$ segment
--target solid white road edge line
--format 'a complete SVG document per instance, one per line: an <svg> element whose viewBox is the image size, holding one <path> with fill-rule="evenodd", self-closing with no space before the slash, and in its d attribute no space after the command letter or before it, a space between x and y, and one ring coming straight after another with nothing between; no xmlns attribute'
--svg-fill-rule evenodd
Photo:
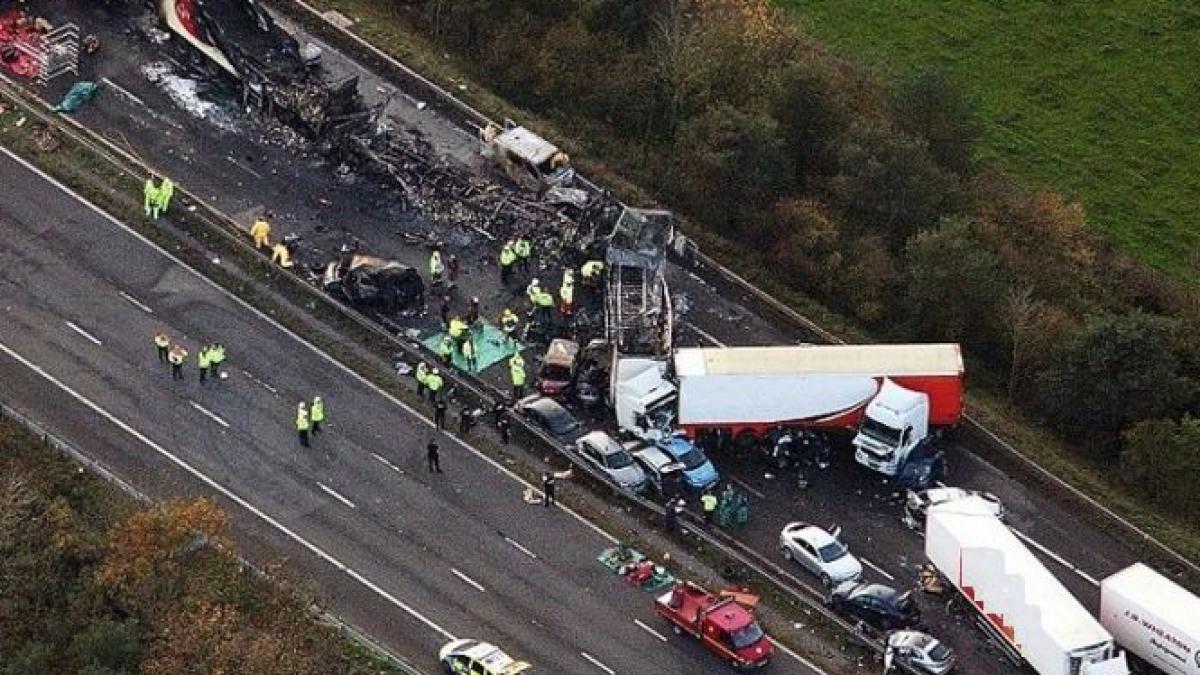
<svg viewBox="0 0 1200 675"><path fill-rule="evenodd" d="M668 641L668 638L664 636L637 618L632 621L638 626L650 634L664 643Z"/></svg>
<svg viewBox="0 0 1200 675"><path fill-rule="evenodd" d="M449 641L455 639L454 635L395 596L295 532L271 516L194 467L111 413L65 384L43 369L0 341L0 350L63 391L108 421L143 443L220 494L264 521L315 555L349 576L376 594L423 624Z"/></svg>
<svg viewBox="0 0 1200 675"><path fill-rule="evenodd" d="M153 314L153 309L148 306L124 291L119 291L119 295L135 306L149 314Z"/></svg>
<svg viewBox="0 0 1200 675"><path fill-rule="evenodd" d="M451 568L451 572L457 577L466 583L470 585L480 592L486 592L486 589L479 583L455 568Z"/></svg>
<svg viewBox="0 0 1200 675"><path fill-rule="evenodd" d="M505 541L521 552L533 559L537 559L538 556L532 551L510 537L504 536Z"/></svg>
<svg viewBox="0 0 1200 675"><path fill-rule="evenodd" d="M322 490L342 503L352 509L356 508L355 504L350 500L322 483L318 482L317 484Z"/></svg>
<svg viewBox="0 0 1200 675"><path fill-rule="evenodd" d="M1098 588L1101 585L1095 579L1044 545L1040 543L1013 527L1009 527L1010 531L1016 536L1045 555L1079 576Z"/></svg>
<svg viewBox="0 0 1200 675"><path fill-rule="evenodd" d="M258 309L186 264L180 259L112 216L71 189L4 147L0 147L1 153L71 197L90 210L175 263L202 282L249 311L265 322L293 339L319 357L418 419L427 427L436 428L432 420L320 349ZM534 485L456 436L445 434L463 448L522 486L539 490ZM611 544L619 544L620 540L571 509L557 502L555 506L568 514Z"/></svg>
<svg viewBox="0 0 1200 675"><path fill-rule="evenodd" d="M64 322L74 331L93 343L98 346L103 345L101 341L82 329L74 323L70 321Z"/></svg>
<svg viewBox="0 0 1200 675"><path fill-rule="evenodd" d="M616 675L616 671L610 668L592 656L585 652L580 652L580 655L586 660L610 675Z"/></svg>
<svg viewBox="0 0 1200 675"><path fill-rule="evenodd" d="M885 577L890 581L894 581L895 577L887 572L864 557L860 556L857 558L863 563Z"/></svg>
<svg viewBox="0 0 1200 675"><path fill-rule="evenodd" d="M206 408L192 400L188 400L189 404L195 409L213 420L225 428L230 428L230 424Z"/></svg>
<svg viewBox="0 0 1200 675"><path fill-rule="evenodd" d="M773 638L768 638L775 647L786 654L790 656L818 675L829 675L828 673L815 664L780 642Z"/></svg>

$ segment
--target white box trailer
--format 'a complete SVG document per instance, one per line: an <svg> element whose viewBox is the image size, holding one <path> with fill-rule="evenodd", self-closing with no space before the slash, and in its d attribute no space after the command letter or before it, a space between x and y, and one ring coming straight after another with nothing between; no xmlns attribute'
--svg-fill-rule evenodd
<svg viewBox="0 0 1200 675"><path fill-rule="evenodd" d="M1061 584L994 514L994 509L978 497L973 496L929 508L926 521L926 556L977 612L979 625L1013 656L1027 662L1039 675L1129 675L1124 654L1118 654L1112 636Z"/></svg>
<svg viewBox="0 0 1200 675"><path fill-rule="evenodd" d="M1158 670L1169 675L1200 675L1200 598L1143 564L1137 563L1101 581L1100 622L1114 637L1120 645Z"/></svg>

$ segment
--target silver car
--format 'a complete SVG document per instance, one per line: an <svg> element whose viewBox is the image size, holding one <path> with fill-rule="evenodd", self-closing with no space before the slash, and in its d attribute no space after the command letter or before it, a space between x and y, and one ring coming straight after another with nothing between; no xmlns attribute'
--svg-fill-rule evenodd
<svg viewBox="0 0 1200 675"><path fill-rule="evenodd" d="M575 450L586 460L621 488L637 492L645 488L647 481L647 477L641 466L636 463L628 451L619 443L603 431L591 431L575 441Z"/></svg>
<svg viewBox="0 0 1200 675"><path fill-rule="evenodd" d="M848 550L848 546L839 540L840 528L828 531L819 527L799 522L794 522L785 526L780 534L780 548L786 559L795 561L819 578L827 588L846 581L856 581L861 579L863 571L861 563Z"/></svg>
<svg viewBox="0 0 1200 675"><path fill-rule="evenodd" d="M943 675L951 671L955 665L955 658L951 649L930 635L918 631L902 630L890 633L886 638L885 663L889 659L908 666L917 671L931 675Z"/></svg>

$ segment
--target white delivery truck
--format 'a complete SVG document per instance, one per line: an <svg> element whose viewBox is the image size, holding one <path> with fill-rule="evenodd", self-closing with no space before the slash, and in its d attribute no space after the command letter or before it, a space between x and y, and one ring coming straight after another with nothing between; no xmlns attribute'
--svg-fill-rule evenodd
<svg viewBox="0 0 1200 675"><path fill-rule="evenodd" d="M1125 649L1159 671L1168 675L1200 675L1200 598L1143 564L1137 563L1103 580L1101 584L1100 622Z"/></svg>
<svg viewBox="0 0 1200 675"><path fill-rule="evenodd" d="M1024 661L1041 675L1129 675L1124 653L1118 653L1112 636L1057 580L995 515L994 506L974 496L930 507L926 520L926 556L975 611L978 625L1015 659Z"/></svg>

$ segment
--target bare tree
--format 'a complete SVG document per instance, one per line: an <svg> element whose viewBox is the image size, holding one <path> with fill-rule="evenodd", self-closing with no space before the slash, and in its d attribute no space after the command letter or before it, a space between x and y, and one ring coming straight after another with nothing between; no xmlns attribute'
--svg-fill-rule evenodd
<svg viewBox="0 0 1200 675"><path fill-rule="evenodd" d="M0 552L9 549L13 543L13 535L28 517L28 512L36 497L21 478L14 476L9 476L0 486Z"/></svg>
<svg viewBox="0 0 1200 675"><path fill-rule="evenodd" d="M1032 286L1026 285L1019 288L1015 287L1010 290L1005 308L1005 312L1009 327L1010 347L1010 363L1007 387L1007 394L1010 400L1014 400L1024 374L1034 329L1038 324L1045 307L1043 302L1034 297L1034 290Z"/></svg>

